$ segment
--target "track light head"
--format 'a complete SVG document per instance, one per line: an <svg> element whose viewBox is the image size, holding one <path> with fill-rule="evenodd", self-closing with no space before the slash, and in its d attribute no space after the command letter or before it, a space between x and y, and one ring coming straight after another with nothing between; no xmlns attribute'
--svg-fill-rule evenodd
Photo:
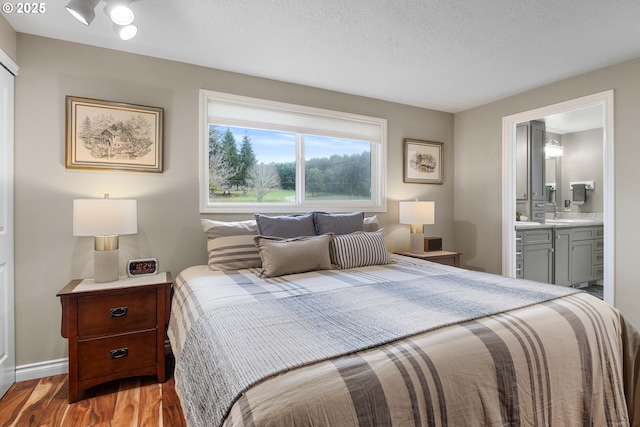
<svg viewBox="0 0 640 427"><path fill-rule="evenodd" d="M105 11L113 23L120 25L128 25L134 22L134 14L130 6L131 1L119 0L110 0L105 7Z"/></svg>
<svg viewBox="0 0 640 427"><path fill-rule="evenodd" d="M114 30L122 40L126 41L131 39L136 36L138 30L136 26L132 24L126 25L122 25L114 24L113 26Z"/></svg>
<svg viewBox="0 0 640 427"><path fill-rule="evenodd" d="M65 9L73 16L85 25L89 25L95 17L95 8L100 0L70 0Z"/></svg>

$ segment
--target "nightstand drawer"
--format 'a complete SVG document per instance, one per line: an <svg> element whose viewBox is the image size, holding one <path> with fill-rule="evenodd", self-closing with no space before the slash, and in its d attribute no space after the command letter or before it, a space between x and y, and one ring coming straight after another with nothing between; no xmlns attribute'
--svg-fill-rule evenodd
<svg viewBox="0 0 640 427"><path fill-rule="evenodd" d="M157 330L153 330L84 341L78 343L79 353L78 351L79 380L84 380L109 374L113 374L156 365L156 338Z"/></svg>
<svg viewBox="0 0 640 427"><path fill-rule="evenodd" d="M144 329L155 328L157 323L156 314L156 293L155 289L130 293L96 296L86 296L78 299L78 338L120 333Z"/></svg>

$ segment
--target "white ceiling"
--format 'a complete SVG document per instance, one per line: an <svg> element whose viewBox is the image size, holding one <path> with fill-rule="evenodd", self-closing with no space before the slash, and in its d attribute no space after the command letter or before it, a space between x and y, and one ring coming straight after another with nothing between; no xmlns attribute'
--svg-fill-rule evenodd
<svg viewBox="0 0 640 427"><path fill-rule="evenodd" d="M640 0L263 0L136 0L133 6L139 31L135 39L125 42L117 38L103 10L105 1L98 5L94 22L87 28L64 10L67 0L45 1L46 11L41 14L2 13L17 31L289 82L449 112L458 112L556 81L640 56Z"/></svg>

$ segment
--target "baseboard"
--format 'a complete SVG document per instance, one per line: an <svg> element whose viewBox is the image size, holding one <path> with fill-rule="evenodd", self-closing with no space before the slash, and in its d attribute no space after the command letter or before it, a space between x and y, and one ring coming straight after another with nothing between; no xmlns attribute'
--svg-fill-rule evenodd
<svg viewBox="0 0 640 427"><path fill-rule="evenodd" d="M40 378L68 373L68 358L63 358L54 360L22 365L16 367L16 382L26 381Z"/></svg>
<svg viewBox="0 0 640 427"><path fill-rule="evenodd" d="M26 381L40 378L68 373L68 357L59 359L22 365L16 367L16 382ZM165 340L165 354L171 354L171 349L169 340Z"/></svg>

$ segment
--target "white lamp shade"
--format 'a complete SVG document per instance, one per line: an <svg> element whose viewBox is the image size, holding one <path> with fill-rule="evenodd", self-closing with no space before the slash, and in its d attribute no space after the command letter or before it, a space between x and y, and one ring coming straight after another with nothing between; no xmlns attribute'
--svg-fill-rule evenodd
<svg viewBox="0 0 640 427"><path fill-rule="evenodd" d="M77 199L73 201L73 236L104 236L133 234L137 233L137 201L130 199Z"/></svg>
<svg viewBox="0 0 640 427"><path fill-rule="evenodd" d="M435 202L431 201L405 201L403 202L399 202L399 222L402 224L418 225L433 224L435 223Z"/></svg>

